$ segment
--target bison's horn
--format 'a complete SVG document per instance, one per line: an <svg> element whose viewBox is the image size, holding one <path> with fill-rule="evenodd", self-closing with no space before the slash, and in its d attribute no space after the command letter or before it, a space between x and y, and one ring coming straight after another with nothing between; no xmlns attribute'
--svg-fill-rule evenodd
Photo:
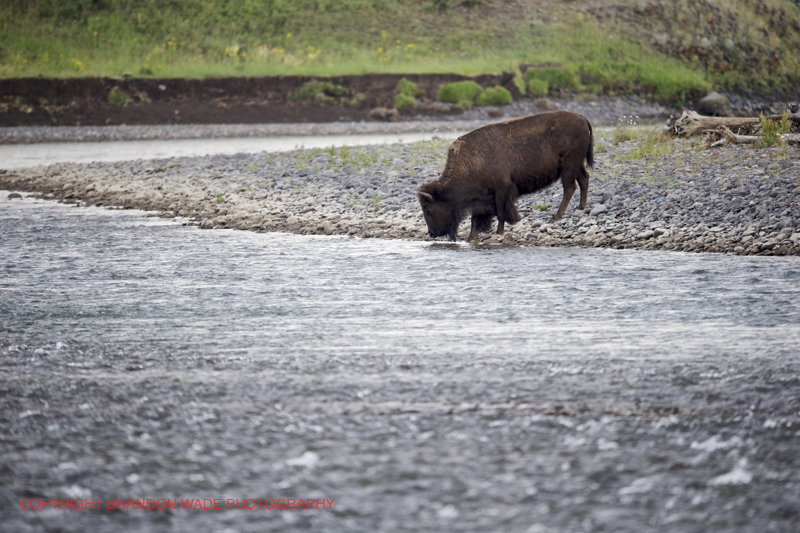
<svg viewBox="0 0 800 533"><path fill-rule="evenodd" d="M431 194L419 191L418 190L418 194L421 196L426 198L431 201L434 201L434 199Z"/></svg>

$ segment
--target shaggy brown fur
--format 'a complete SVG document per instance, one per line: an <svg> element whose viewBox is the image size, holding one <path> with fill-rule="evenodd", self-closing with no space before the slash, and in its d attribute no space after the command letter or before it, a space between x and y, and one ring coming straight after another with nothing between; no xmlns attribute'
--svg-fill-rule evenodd
<svg viewBox="0 0 800 533"><path fill-rule="evenodd" d="M450 147L445 168L440 177L420 187L418 196L431 237L447 235L455 241L458 226L465 217L471 216L472 225L468 240L476 239L478 232L489 231L495 216L498 220L497 234L503 234L505 221L513 224L521 220L515 204L519 197L542 189L560 180L565 192L554 220L562 218L578 184L581 192L579 209L585 209L588 195L589 175L584 165L593 166L593 140L591 124L583 116L569 112L560 111L514 119L486 126L458 138Z"/></svg>

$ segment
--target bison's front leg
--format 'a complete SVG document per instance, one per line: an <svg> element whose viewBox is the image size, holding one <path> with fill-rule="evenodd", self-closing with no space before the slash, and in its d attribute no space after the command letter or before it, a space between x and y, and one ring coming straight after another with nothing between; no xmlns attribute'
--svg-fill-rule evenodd
<svg viewBox="0 0 800 533"><path fill-rule="evenodd" d="M488 214L473 214L471 217L471 231L466 241L471 241L476 240L479 233L491 230L492 223L494 215L490 213Z"/></svg>
<svg viewBox="0 0 800 533"><path fill-rule="evenodd" d="M496 233L499 235L504 235L504 225L506 220L513 225L520 221L521 217L516 207L517 193L516 187L512 185L509 189L496 195L496 205L498 224Z"/></svg>
<svg viewBox="0 0 800 533"><path fill-rule="evenodd" d="M473 241L477 239L478 229L478 219L474 214L471 218L471 229L469 234L467 238L467 242Z"/></svg>

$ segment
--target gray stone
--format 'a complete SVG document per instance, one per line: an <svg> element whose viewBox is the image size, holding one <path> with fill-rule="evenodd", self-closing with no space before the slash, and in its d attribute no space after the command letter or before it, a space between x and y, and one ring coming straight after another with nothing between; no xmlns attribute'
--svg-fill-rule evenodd
<svg viewBox="0 0 800 533"><path fill-rule="evenodd" d="M556 111L560 108L553 101L548 98L537 98L531 103L536 107L549 111Z"/></svg>
<svg viewBox="0 0 800 533"><path fill-rule="evenodd" d="M595 206L590 212L591 217L592 216L596 216L602 213L604 213L608 211L608 207L602 204Z"/></svg>
<svg viewBox="0 0 800 533"><path fill-rule="evenodd" d="M716 92L711 92L699 101L697 105L698 112L704 115L715 116L732 116L733 113L730 101L726 96Z"/></svg>

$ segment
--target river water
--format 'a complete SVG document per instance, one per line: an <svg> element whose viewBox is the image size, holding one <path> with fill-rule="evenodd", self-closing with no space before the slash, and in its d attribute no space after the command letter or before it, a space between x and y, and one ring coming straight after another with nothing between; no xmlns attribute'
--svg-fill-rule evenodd
<svg viewBox="0 0 800 533"><path fill-rule="evenodd" d="M263 531L795 531L800 518L800 261L793 257L757 257L587 249L518 248L203 230L131 211L78 208L31 199L9 200L3 191L0 204L0 530ZM19 502L45 498L221 498L223 510L27 510ZM335 499L330 510L223 509L228 499Z"/></svg>
<svg viewBox="0 0 800 533"><path fill-rule="evenodd" d="M209 155L230 155L238 153L247 153L288 151L300 148L321 148L422 141L434 137L457 138L458 132L446 131L442 132L387 134L317 135L290 135L265 137L140 140L89 142L61 142L22 144L0 144L0 169L11 169L67 162L77 163L126 161L140 159L157 159L173 157L191 157Z"/></svg>

